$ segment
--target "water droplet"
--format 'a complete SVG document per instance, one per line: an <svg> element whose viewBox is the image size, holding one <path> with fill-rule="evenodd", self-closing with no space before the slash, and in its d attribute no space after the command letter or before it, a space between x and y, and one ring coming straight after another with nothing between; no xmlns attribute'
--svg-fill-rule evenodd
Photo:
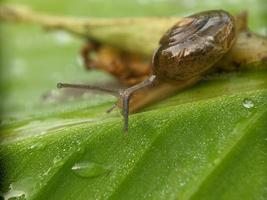
<svg viewBox="0 0 267 200"><path fill-rule="evenodd" d="M99 164L92 162L78 162L80 163L75 163L75 165L71 168L75 174L81 177L92 178L92 177L96 177L108 172L109 171L109 167Z"/></svg>
<svg viewBox="0 0 267 200"><path fill-rule="evenodd" d="M250 108L254 107L254 104L252 100L248 99L244 99L243 102L243 106L246 108Z"/></svg>

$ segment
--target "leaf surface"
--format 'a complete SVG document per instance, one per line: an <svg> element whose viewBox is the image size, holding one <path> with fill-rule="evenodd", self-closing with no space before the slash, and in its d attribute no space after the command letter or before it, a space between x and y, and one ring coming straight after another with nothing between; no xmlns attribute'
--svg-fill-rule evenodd
<svg viewBox="0 0 267 200"><path fill-rule="evenodd" d="M1 62L1 95L2 115L0 160L1 158L1 195L7 199L13 197L22 199L126 199L267 199L267 191L267 71L252 71L224 74L211 80L204 80L192 88L179 92L175 96L153 105L130 117L129 134L122 133L122 118L118 111L108 115L104 112L115 102L115 98L104 95L80 92L74 93L68 90L59 91L54 88L59 81L80 83L84 82L114 84L114 79L106 74L94 71L85 72L76 53L83 42L64 33L42 33L36 26L1 24L3 38L11 38L3 43L4 50ZM86 6L80 1L70 4L73 9L69 10L64 1L58 1L54 9L59 8L66 13L83 15L87 9L92 11L92 15L96 15L96 10L101 8L97 2L93 1ZM135 15L173 14L176 7L167 0L163 7L159 4L151 7L144 5L144 9ZM25 2L48 11L53 11L51 1L46 5L37 1L23 0ZM129 2L120 12L123 17L132 9L139 10ZM121 14L110 10L108 16ZM107 9L118 4L107 3ZM257 28L259 21L253 21L253 26ZM206 6L208 1L204 1L202 8ZM227 5L223 8L235 9ZM255 8L254 3L250 9ZM122 5L124 1L118 1Z"/></svg>

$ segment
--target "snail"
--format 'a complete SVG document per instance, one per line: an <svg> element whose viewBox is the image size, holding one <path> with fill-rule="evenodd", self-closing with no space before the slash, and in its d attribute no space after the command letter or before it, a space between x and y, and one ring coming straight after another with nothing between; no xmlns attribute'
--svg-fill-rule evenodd
<svg viewBox="0 0 267 200"><path fill-rule="evenodd" d="M106 92L115 96L118 98L118 103L107 112L110 112L113 108L118 107L122 108L122 112L124 119L123 131L128 131L128 114L135 112L151 103L162 99L184 88L192 85L199 81L203 75L209 73L214 69L215 65L225 54L231 50L236 40L237 31L235 19L228 12L221 10L214 10L201 12L187 17L177 23L166 32L159 41L159 45L152 57L152 65L150 77L143 81L126 89L111 89L97 86L62 83L57 84L57 88L74 88L96 90Z"/></svg>
<svg viewBox="0 0 267 200"><path fill-rule="evenodd" d="M128 131L128 114L136 112L147 105L165 98L184 88L191 86L206 76L214 72L229 72L241 70L251 70L266 69L267 57L267 38L250 31L247 26L247 12L242 12L234 16L222 10L208 11L199 13L183 18L172 17L148 18L99 19L95 18L83 19L66 16L56 16L36 11L22 5L0 5L0 21L35 24L51 31L56 30L61 30L88 40L81 53L86 69L93 68L108 72L115 77L121 84L130 88L125 90L111 89L96 86L59 83L58 87L82 88L99 90L115 95L119 100L113 108L117 107L122 108L125 121L124 130ZM151 55L156 46L158 40L163 33L158 47L154 52L154 56ZM164 35L163 32L172 26ZM149 61L152 56L152 62Z"/></svg>

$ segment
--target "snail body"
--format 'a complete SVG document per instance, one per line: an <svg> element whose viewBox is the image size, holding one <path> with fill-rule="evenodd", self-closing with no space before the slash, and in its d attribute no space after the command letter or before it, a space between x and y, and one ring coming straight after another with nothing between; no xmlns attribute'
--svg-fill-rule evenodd
<svg viewBox="0 0 267 200"><path fill-rule="evenodd" d="M159 47L156 49L152 58L152 67L150 77L142 82L124 90L117 90L104 88L96 86L67 84L61 83L57 84L59 88L65 87L91 89L104 91L116 96L119 100L116 106L122 108L124 119L124 130L128 131L128 117L129 113L135 112L147 105L171 95L177 91L194 84L201 79L204 74L210 71L217 61L219 61L232 47L236 40L236 27L234 18L228 13L221 10L215 11L208 11L195 14L185 18L177 23L165 33L159 42Z"/></svg>
<svg viewBox="0 0 267 200"><path fill-rule="evenodd" d="M234 18L226 12L221 10L219 11L212 11L202 12L188 17L176 24L164 34L160 41L160 45L153 57L153 74L160 79L167 80L187 80L193 77L198 76L204 73L208 70L230 50L236 39L236 35Z"/></svg>
<svg viewBox="0 0 267 200"><path fill-rule="evenodd" d="M180 90L193 85L197 82L207 73L208 73L218 66L214 65L228 52L231 50L236 40L237 29L234 18L227 12L220 10L215 10L213 11L206 11L189 16L180 21L167 31L162 37L159 42L159 47L156 49L152 58L152 73L155 77L153 83L154 87L151 87L137 93L132 97L130 105L130 112L133 113L156 101L163 99L171 95Z"/></svg>

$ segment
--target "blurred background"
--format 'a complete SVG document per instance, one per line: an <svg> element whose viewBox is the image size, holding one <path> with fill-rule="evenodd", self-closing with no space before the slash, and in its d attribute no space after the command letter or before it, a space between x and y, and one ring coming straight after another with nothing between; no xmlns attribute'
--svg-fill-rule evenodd
<svg viewBox="0 0 267 200"><path fill-rule="evenodd" d="M70 82L99 81L113 78L103 72L91 71L89 72L84 70L81 59L79 56L79 51L84 42L81 38L76 38L63 32L48 32L37 26L24 24L1 23L1 66L0 103L3 115L2 120L14 120L45 112L53 112L57 109L72 112L74 111L73 104L77 105L77 101L70 97L68 101L59 105L52 99L46 101L42 101L43 97L48 94L57 95L56 83L61 81ZM88 17L114 18L123 17L162 16L185 16L200 11L212 9L224 9L234 14L243 11L248 11L249 17L249 27L254 31L267 36L267 0L203 0L199 1L195 0L77 0L73 1L59 0L49 0L43 1L39 0L7 0L2 3L17 3L27 5L39 11L54 15ZM104 96L100 97L96 96L95 98L82 98L78 100L79 106L74 109L81 111L86 107L100 101L104 103L114 101L113 97Z"/></svg>

